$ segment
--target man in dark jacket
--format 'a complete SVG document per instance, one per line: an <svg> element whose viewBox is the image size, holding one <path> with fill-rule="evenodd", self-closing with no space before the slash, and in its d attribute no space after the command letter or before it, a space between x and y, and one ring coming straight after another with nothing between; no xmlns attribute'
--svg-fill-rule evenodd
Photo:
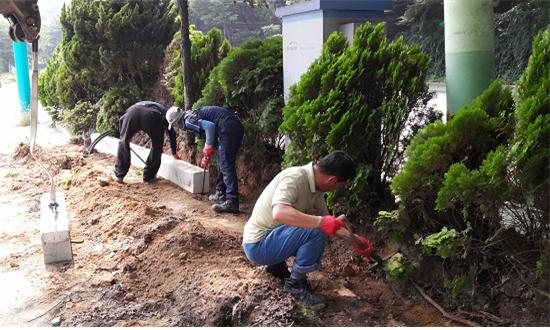
<svg viewBox="0 0 550 330"><path fill-rule="evenodd" d="M120 138L114 175L117 182L122 183L125 176L129 170L131 157L130 150L130 142L133 136L139 131L143 131L150 137L152 146L144 168L143 179L143 183L151 183L155 181L157 173L160 167L164 141L163 134L165 129L169 138L171 150L174 158L179 159L176 152L176 137L174 129L168 129L168 123L165 118L166 110L164 106L156 102L150 101L142 101L133 105L126 110L124 115L119 118L118 125L120 134Z"/></svg>
<svg viewBox="0 0 550 330"><path fill-rule="evenodd" d="M209 196L209 200L222 203L217 203L212 206L213 210L219 213L228 212L235 213L239 213L239 204L238 181L235 166L237 153L244 134L244 128L237 116L225 108L216 106L204 106L199 108L190 110L184 112L179 108L173 107L168 110L166 117L170 125L169 127L176 125L183 129L187 129L199 134L204 132L206 137L205 145L201 162L201 167L207 168L215 147L218 147L218 174L216 182L216 190L215 194Z"/></svg>

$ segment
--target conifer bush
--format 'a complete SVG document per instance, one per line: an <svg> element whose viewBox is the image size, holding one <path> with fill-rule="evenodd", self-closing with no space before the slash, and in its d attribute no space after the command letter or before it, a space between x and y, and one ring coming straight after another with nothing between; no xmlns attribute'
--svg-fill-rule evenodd
<svg viewBox="0 0 550 330"><path fill-rule="evenodd" d="M278 133L278 128L281 122L281 112L284 105L283 94L282 37L276 36L263 41L259 40L253 40L246 42L239 47L231 49L227 56L214 68L210 74L209 80L202 92L202 97L195 103L194 107L205 105L218 105L226 107L237 114L245 127L245 133L242 150L250 156L261 158L269 155L273 152L279 153L283 137Z"/></svg>
<svg viewBox="0 0 550 330"><path fill-rule="evenodd" d="M404 142L404 131L407 124L430 98L426 81L426 72L431 60L415 45L406 45L401 37L392 43L386 39L383 24L374 25L367 23L357 29L351 47L341 33L335 32L327 39L320 57L314 62L296 85L292 87L287 105L284 109L284 121L279 130L289 138L290 144L286 146L285 166L302 164L338 149L346 151L358 163L358 174L349 190L331 194L329 202L333 205L339 203L352 213L369 207L375 209L390 199L388 186L391 178L395 173L402 155Z"/></svg>
<svg viewBox="0 0 550 330"><path fill-rule="evenodd" d="M514 131L508 154L508 166L513 195L521 198L514 198L511 203L516 210L518 204L522 205L527 209L523 216L515 222L524 226L530 237L536 241L548 240L548 233L550 229L550 75L550 26L544 31L538 34L533 41L533 50L526 69L520 78L517 85L517 104L516 118L517 124Z"/></svg>
<svg viewBox="0 0 550 330"><path fill-rule="evenodd" d="M61 112L60 116L67 120L76 119L75 115L82 107L74 108L79 103L86 102L97 105L101 112L95 115L101 122L89 122L85 128L80 121L77 125L69 124L90 132L97 125L98 129L115 129L116 120L112 121L118 113L126 110L117 106L127 106L129 98L134 102L151 97L154 84L157 80L165 49L177 28L175 5L169 0L154 0L141 2L112 0L99 1L74 0L63 8L60 18L63 32L63 39L54 56L55 62L43 73L39 90L44 89L41 100ZM70 115L63 115L62 111L69 111ZM108 101L99 101L107 95Z"/></svg>
<svg viewBox="0 0 550 330"><path fill-rule="evenodd" d="M414 239L426 249L426 242L430 242L428 254L440 250L439 256L453 259L453 263L443 263L442 284L454 294L468 287L472 295L481 286L479 282L500 283L503 271L515 267L506 256L523 255L515 261L524 264L523 272L530 268L532 279L538 278L539 294L550 287L550 282L541 274L547 274L549 220L550 158L550 27L533 39L533 51L527 67L518 82L515 99L510 89L496 79L484 93L463 108L446 124L437 122L426 127L413 139L406 153L408 158L403 169L393 180L391 189L401 201L398 210L382 213L376 224L382 230L389 231L413 245ZM449 245L448 233L453 232L458 234L460 244ZM444 232L446 240L440 239ZM540 294L545 300L548 295Z"/></svg>

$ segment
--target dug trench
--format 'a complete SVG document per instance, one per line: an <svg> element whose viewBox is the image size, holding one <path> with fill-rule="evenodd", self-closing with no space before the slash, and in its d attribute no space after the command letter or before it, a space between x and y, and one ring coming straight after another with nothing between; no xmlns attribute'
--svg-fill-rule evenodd
<svg viewBox="0 0 550 330"><path fill-rule="evenodd" d="M74 260L71 264L43 265L40 232L35 225L39 222L40 194L49 191L49 180L30 157L27 145L20 145L11 157L0 157L1 209L16 209L11 218L21 230L2 230L1 237L4 251L1 255L0 272L29 279L37 289L15 308L0 316L4 324L35 325L51 324L65 326L436 326L453 325L435 309L409 288L387 283L381 269L369 270L370 263L357 254L342 241L333 238L328 242L320 271L310 274L309 280L314 290L327 298L326 307L314 310L303 305L282 291L282 284L246 259L241 247L242 230L255 200L245 200L239 215L215 214L205 196L191 194L163 179L152 185L143 185L140 170L132 167L123 185L110 179L115 157L95 153L84 159L82 146L70 144L50 149L38 149L37 156L54 173L57 180L57 190L64 193L68 210Z"/></svg>

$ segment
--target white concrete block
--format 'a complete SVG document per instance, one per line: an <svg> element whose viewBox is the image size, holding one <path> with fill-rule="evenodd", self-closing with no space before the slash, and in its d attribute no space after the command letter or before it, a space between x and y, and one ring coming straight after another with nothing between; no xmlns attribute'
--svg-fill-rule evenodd
<svg viewBox="0 0 550 330"><path fill-rule="evenodd" d="M55 198L58 205L55 209L50 208L50 192L41 195L41 210L40 217L41 239L44 256L44 262L47 264L57 262L68 262L72 261L72 251L69 228L69 222L66 207L64 193L57 193Z"/></svg>
<svg viewBox="0 0 550 330"><path fill-rule="evenodd" d="M171 156L163 154L159 171L157 175L174 183L184 189L192 193L209 193L209 172L202 169L202 168L181 160L176 160ZM97 151L117 156L119 139L110 136L106 136L94 147ZM151 150L134 144L130 144L131 149L135 151L144 162L146 160ZM133 153L131 153L131 164L139 168L144 168L145 164ZM94 141L99 136L98 132L91 135L91 140Z"/></svg>

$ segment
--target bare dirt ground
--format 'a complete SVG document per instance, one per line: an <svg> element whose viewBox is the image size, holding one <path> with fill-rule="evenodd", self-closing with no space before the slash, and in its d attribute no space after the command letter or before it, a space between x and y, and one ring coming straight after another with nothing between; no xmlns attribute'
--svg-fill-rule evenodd
<svg viewBox="0 0 550 330"><path fill-rule="evenodd" d="M266 274L263 269L248 262L241 248L242 229L255 201L245 201L240 215L219 215L212 211L205 196L190 194L164 179L151 186L142 184L140 169L132 168L123 185L108 179L114 164L113 156L96 154L84 159L82 146L69 144L65 146L38 150L38 155L56 174L58 191L65 194L69 217L74 260L71 264L47 266L43 263L39 224L40 196L49 190L49 180L28 154L28 146L20 145L13 155L0 155L0 252L0 280L4 297L0 301L0 325L46 326L57 319L60 326L425 326L442 326L453 325L414 291L386 283L380 269L368 271L369 264L341 241L331 240L327 247L322 270L311 275L310 281L314 289L328 297L327 306L321 310L311 310L284 293L280 282Z"/></svg>

